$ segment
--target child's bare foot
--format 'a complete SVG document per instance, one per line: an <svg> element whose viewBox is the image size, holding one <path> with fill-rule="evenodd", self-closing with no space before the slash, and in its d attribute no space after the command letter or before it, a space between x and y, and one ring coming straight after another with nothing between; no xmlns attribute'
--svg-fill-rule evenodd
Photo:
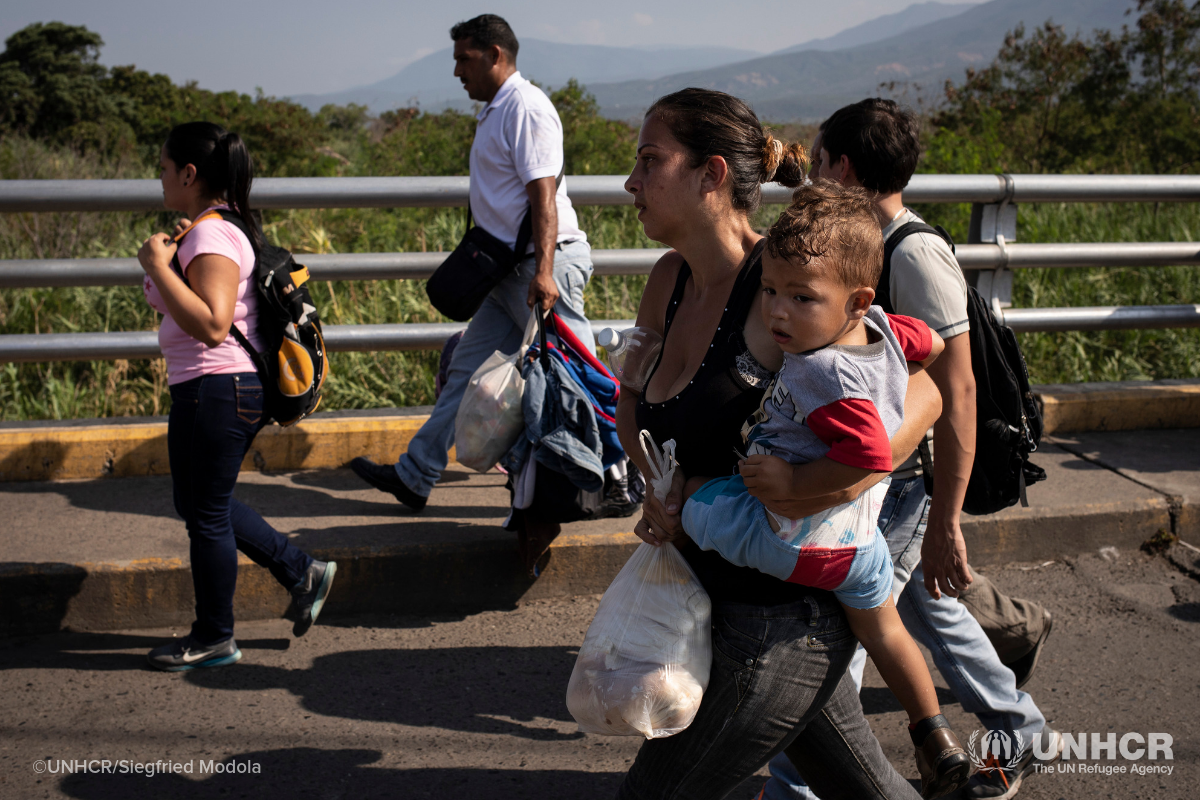
<svg viewBox="0 0 1200 800"><path fill-rule="evenodd" d="M971 760L942 714L920 720L910 728L910 735L916 748L916 759L922 782L922 797L929 800L943 796L960 789L966 785L973 771Z"/></svg>

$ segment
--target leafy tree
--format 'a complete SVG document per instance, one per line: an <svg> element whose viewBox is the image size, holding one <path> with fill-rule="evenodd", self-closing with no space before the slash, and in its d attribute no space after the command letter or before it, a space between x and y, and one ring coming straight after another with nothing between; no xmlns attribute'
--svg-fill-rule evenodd
<svg viewBox="0 0 1200 800"><path fill-rule="evenodd" d="M213 93L191 83L178 87L165 75L145 72L129 65L108 70L99 63L101 36L83 27L54 22L33 24L10 36L0 57L0 133L21 132L35 139L115 155L135 150L148 164L157 162L160 147L171 127L186 121L206 119L238 132L249 144L261 175L313 175L321 159L317 151L327 137L327 126L304 107L258 93L255 97L234 92Z"/></svg>
<svg viewBox="0 0 1200 800"><path fill-rule="evenodd" d="M103 43L100 36L84 27L52 22L33 24L11 35L5 42L6 48L0 55L0 130L11 132L20 131L38 139L106 143L121 134L118 118L118 103L104 88L106 69L98 63L99 51Z"/></svg>
<svg viewBox="0 0 1200 800"><path fill-rule="evenodd" d="M326 104L317 112L317 120L324 125L332 130L349 132L357 132L365 126L369 117L369 110L367 106L351 103L344 106L340 106L333 104Z"/></svg>
<svg viewBox="0 0 1200 800"><path fill-rule="evenodd" d="M923 169L951 172L967 167L982 171L1051 172L1140 172L1173 173L1194 171L1200 158L1200 143L1194 133L1200 120L1200 1L1189 6L1184 0L1138 0L1136 9L1140 14L1133 30L1126 25L1118 35L1099 30L1089 38L1069 37L1050 21L1027 36L1023 26L1009 33L994 63L981 71L969 70L962 86L947 82L945 108L932 119L936 128Z"/></svg>
<svg viewBox="0 0 1200 800"><path fill-rule="evenodd" d="M384 112L376 124L372 142L367 151L366 174L408 176L431 175L467 175L469 171L469 152L477 122L472 115L450 110L435 114L421 113L415 107Z"/></svg>
<svg viewBox="0 0 1200 800"><path fill-rule="evenodd" d="M550 93L550 98L558 112L564 128L564 155L567 174L626 174L631 168L635 157L637 132L626 123L601 117L596 99L573 78L564 87Z"/></svg>

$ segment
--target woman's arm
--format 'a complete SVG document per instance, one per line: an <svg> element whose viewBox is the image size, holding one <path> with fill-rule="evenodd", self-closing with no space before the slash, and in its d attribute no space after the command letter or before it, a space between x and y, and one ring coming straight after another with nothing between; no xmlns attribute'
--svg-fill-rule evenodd
<svg viewBox="0 0 1200 800"><path fill-rule="evenodd" d="M915 364L909 364L910 375L904 409L904 422L891 441L893 464L902 464L916 449L928 430L941 414L941 396L932 381L922 368ZM798 499L778 489L758 496L766 507L777 514L793 519L802 518L850 501L885 478L887 473L873 474L844 490L818 497Z"/></svg>
<svg viewBox="0 0 1200 800"><path fill-rule="evenodd" d="M177 248L166 234L159 233L146 240L138 254L139 261L146 273L153 281L171 316L184 332L210 347L216 347L226 339L232 326L240 273L238 265L228 257L212 254L197 255L189 264L187 284L170 265Z"/></svg>

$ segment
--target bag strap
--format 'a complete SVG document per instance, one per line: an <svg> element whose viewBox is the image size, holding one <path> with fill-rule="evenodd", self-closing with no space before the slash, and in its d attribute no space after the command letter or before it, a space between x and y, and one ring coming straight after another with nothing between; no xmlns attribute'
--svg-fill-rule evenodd
<svg viewBox="0 0 1200 800"><path fill-rule="evenodd" d="M189 232L201 222L210 219L224 219L219 210L210 208L200 215L193 221L182 231L168 241L168 245L172 243L178 245ZM190 288L190 282L187 278L178 257L178 249L172 258L171 265L176 274L180 277L184 284Z"/></svg>
<svg viewBox="0 0 1200 800"><path fill-rule="evenodd" d="M259 366L261 357L258 351L253 346L245 335L235 325L231 325L230 333L239 344L248 354L254 362L256 366Z"/></svg>
<svg viewBox="0 0 1200 800"><path fill-rule="evenodd" d="M525 252L532 237L532 205L526 212L519 227L517 239L514 248L514 255L517 262L523 259ZM561 185L565 172L565 160L555 179L556 192ZM467 215L467 230L471 227L473 216L468 198Z"/></svg>
<svg viewBox="0 0 1200 800"><path fill-rule="evenodd" d="M547 344L546 323L545 317L548 312L543 311L540 307L536 307L531 314L537 319L537 330L539 341L539 358L543 371L548 371L550 363Z"/></svg>
<svg viewBox="0 0 1200 800"><path fill-rule="evenodd" d="M956 249L953 240L948 232L941 226L933 227L922 221L912 221L901 226L891 234L885 242L883 268L876 289L874 304L881 306L885 312L892 314L896 313L890 294L890 284L891 262L894 252L901 242L909 236L920 233L934 234L945 240L953 253Z"/></svg>

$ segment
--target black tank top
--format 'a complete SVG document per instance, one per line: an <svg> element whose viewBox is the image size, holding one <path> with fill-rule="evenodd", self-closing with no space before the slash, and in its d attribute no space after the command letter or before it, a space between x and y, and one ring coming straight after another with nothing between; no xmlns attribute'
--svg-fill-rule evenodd
<svg viewBox="0 0 1200 800"><path fill-rule="evenodd" d="M761 240L738 275L708 352L692 380L675 396L662 403L648 403L642 395L637 404L635 417L639 430L648 430L658 444L675 439L677 460L686 474L719 477L735 473L740 452L744 447L741 432L744 421L758 408L771 374L750 355L744 339L742 326L760 292L762 244ZM753 569L735 566L713 551L702 551L688 538L680 549L713 600L761 605L795 602L817 590L780 580ZM665 316L664 341L668 337L691 271L686 261L681 267Z"/></svg>

